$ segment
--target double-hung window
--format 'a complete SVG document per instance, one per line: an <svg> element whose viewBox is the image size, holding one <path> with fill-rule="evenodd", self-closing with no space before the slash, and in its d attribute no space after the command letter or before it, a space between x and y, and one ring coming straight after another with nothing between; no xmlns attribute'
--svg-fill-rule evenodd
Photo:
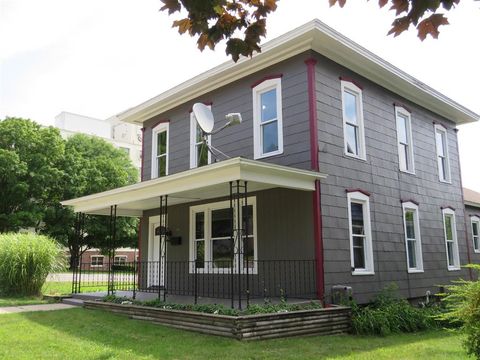
<svg viewBox="0 0 480 360"><path fill-rule="evenodd" d="M418 206L411 202L406 202L402 203L404 223L405 240L407 259L407 264L408 272L412 273L415 272L423 272L423 261L421 241L419 221Z"/></svg>
<svg viewBox="0 0 480 360"><path fill-rule="evenodd" d="M473 242L473 248L475 253L480 253L480 218L477 216L472 216L471 219L472 236Z"/></svg>
<svg viewBox="0 0 480 360"><path fill-rule="evenodd" d="M100 255L94 255L92 256L91 257L91 267L103 267L104 260L104 256Z"/></svg>
<svg viewBox="0 0 480 360"><path fill-rule="evenodd" d="M399 164L400 170L406 172L411 173L415 172L414 164L413 143L412 133L411 116L409 112L402 107L395 106L396 123L397 135L397 140L399 159Z"/></svg>
<svg viewBox="0 0 480 360"><path fill-rule="evenodd" d="M125 255L116 255L114 258L114 265L125 265L127 261L127 256Z"/></svg>
<svg viewBox="0 0 480 360"><path fill-rule="evenodd" d="M348 211L351 255L351 266L353 275L370 275L374 274L373 254L370 217L369 198L368 196L360 192L350 192L347 194L348 204Z"/></svg>
<svg viewBox="0 0 480 360"><path fill-rule="evenodd" d="M365 141L364 128L363 109L362 90L351 82L342 80L341 82L342 100L343 123L344 131L344 150L346 155L362 159L366 159Z"/></svg>
<svg viewBox="0 0 480 360"><path fill-rule="evenodd" d="M455 214L454 210L445 207L442 211L444 226L444 233L446 245L447 264L448 270L460 270L460 264L458 244L457 237L456 225Z"/></svg>
<svg viewBox="0 0 480 360"><path fill-rule="evenodd" d="M435 124L435 136L437 159L439 176L439 180L443 182L451 182L450 166L449 161L448 147L447 132L446 128L439 124Z"/></svg>
<svg viewBox="0 0 480 360"><path fill-rule="evenodd" d="M257 268L256 263L257 256L256 217L256 198L248 198L248 205L242 207L241 213L243 234L241 243L235 241L236 232L232 233L232 227L237 227L238 213L231 209L228 201L194 206L190 207L190 223L191 231L190 248L191 272L218 273L216 274L230 273L231 269L238 273L239 261L241 262L241 273L246 272L255 273Z"/></svg>
<svg viewBox="0 0 480 360"><path fill-rule="evenodd" d="M152 172L151 177L154 178L162 177L168 175L169 142L169 122L164 122L166 123L161 123L152 129Z"/></svg>
<svg viewBox="0 0 480 360"><path fill-rule="evenodd" d="M211 144L211 135L207 135L205 140L201 129L196 120L193 110L190 114L190 168L194 168L203 166L211 163L211 154L208 148Z"/></svg>
<svg viewBox="0 0 480 360"><path fill-rule="evenodd" d="M253 88L253 112L254 134L254 158L258 159L283 153L283 128L281 77L264 81Z"/></svg>

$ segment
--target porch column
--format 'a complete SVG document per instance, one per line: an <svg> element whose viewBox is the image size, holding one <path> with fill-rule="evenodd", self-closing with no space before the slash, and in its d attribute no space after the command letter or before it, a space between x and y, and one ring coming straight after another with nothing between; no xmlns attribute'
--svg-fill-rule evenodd
<svg viewBox="0 0 480 360"><path fill-rule="evenodd" d="M115 255L116 231L117 204L110 207L110 214L109 229L110 235L109 233L108 256L108 276L107 295L114 294L115 290L114 283L114 271L112 261L112 259Z"/></svg>

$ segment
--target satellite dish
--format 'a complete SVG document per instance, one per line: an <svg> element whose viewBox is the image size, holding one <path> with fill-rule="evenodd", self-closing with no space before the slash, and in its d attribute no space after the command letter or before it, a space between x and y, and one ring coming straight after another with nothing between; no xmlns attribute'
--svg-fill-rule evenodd
<svg viewBox="0 0 480 360"><path fill-rule="evenodd" d="M202 103L194 103L192 110L195 116L197 122L200 127L204 133L209 134L212 132L214 125L214 117L212 112L209 107Z"/></svg>

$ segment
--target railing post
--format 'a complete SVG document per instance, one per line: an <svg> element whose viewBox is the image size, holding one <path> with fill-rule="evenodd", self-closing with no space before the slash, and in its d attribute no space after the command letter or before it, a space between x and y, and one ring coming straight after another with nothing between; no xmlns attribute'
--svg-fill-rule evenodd
<svg viewBox="0 0 480 360"><path fill-rule="evenodd" d="M197 304L198 297L197 290L197 265L196 260L193 265L194 265L194 304Z"/></svg>
<svg viewBox="0 0 480 360"><path fill-rule="evenodd" d="M133 299L136 299L136 274L137 272L136 259L134 259L133 264L133 295Z"/></svg>
<svg viewBox="0 0 480 360"><path fill-rule="evenodd" d="M109 240L108 257L109 255L108 264L108 269L107 288L107 295L109 296L111 293L111 254L112 234L112 228L113 206L110 206L110 211L109 230Z"/></svg>
<svg viewBox="0 0 480 360"><path fill-rule="evenodd" d="M81 291L81 273L82 263L80 259L79 266L78 280L77 289L78 293L82 292Z"/></svg>

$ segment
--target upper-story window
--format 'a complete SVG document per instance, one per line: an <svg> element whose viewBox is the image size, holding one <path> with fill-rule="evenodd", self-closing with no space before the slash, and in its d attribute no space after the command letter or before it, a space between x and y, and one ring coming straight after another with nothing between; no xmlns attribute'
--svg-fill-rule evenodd
<svg viewBox="0 0 480 360"><path fill-rule="evenodd" d="M357 86L351 82L341 80L342 100L343 119L344 131L344 138L345 154L349 156L356 157L362 159L366 159L365 141L364 128L363 109L362 90Z"/></svg>
<svg viewBox="0 0 480 360"><path fill-rule="evenodd" d="M406 248L408 272L423 272L423 262L421 241L418 210L418 206L411 202L406 202L402 204L404 219L404 225Z"/></svg>
<svg viewBox="0 0 480 360"><path fill-rule="evenodd" d="M351 259L352 275L369 275L374 274L373 254L371 230L370 212L369 203L369 197L361 192L351 192L347 194L348 204L349 229L350 235Z"/></svg>
<svg viewBox="0 0 480 360"><path fill-rule="evenodd" d="M472 232L473 244L474 252L476 253L480 253L480 219L478 216L475 216L471 217L471 224Z"/></svg>
<svg viewBox="0 0 480 360"><path fill-rule="evenodd" d="M211 154L209 150L207 145L211 145L211 135L208 135L206 141L204 141L202 131L197 122L195 116L193 112L191 112L190 117L190 168L194 168L203 166L211 163ZM211 108L211 106L208 107Z"/></svg>
<svg viewBox="0 0 480 360"><path fill-rule="evenodd" d="M458 244L457 238L456 223L455 214L454 210L445 207L442 211L444 226L444 231L446 246L447 264L448 270L460 270L460 264Z"/></svg>
<svg viewBox="0 0 480 360"><path fill-rule="evenodd" d="M450 182L451 180L450 167L448 149L447 131L446 128L439 124L435 124L435 135L437 158L439 176L439 180L443 182Z"/></svg>
<svg viewBox="0 0 480 360"><path fill-rule="evenodd" d="M152 170L151 179L164 176L168 175L169 139L169 122L164 122L166 123L161 123L152 129Z"/></svg>
<svg viewBox="0 0 480 360"><path fill-rule="evenodd" d="M254 133L254 158L257 159L283 153L283 130L282 107L282 101L281 78L276 78L264 81L253 88L253 111Z"/></svg>
<svg viewBox="0 0 480 360"><path fill-rule="evenodd" d="M397 140L398 149L399 157L399 164L400 170L405 172L414 173L415 171L414 165L413 142L412 132L411 117L410 113L402 107L395 106L395 110L396 118Z"/></svg>

